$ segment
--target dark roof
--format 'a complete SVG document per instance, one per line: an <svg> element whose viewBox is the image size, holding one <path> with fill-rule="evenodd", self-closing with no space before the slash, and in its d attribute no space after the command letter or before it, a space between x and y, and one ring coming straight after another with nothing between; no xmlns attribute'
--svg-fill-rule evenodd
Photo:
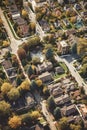
<svg viewBox="0 0 87 130"><path fill-rule="evenodd" d="M2 63L3 67L6 69L12 68L12 64L10 60L4 60Z"/></svg>

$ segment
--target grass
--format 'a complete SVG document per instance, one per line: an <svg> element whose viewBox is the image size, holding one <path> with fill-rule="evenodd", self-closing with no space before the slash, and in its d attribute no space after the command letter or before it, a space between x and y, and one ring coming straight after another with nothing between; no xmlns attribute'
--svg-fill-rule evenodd
<svg viewBox="0 0 87 130"><path fill-rule="evenodd" d="M64 62L59 62L59 64L65 71L66 74L68 71L68 69Z"/></svg>
<svg viewBox="0 0 87 130"><path fill-rule="evenodd" d="M54 77L54 79L57 79L62 78L66 76L66 73L62 73L64 74L56 74Z"/></svg>

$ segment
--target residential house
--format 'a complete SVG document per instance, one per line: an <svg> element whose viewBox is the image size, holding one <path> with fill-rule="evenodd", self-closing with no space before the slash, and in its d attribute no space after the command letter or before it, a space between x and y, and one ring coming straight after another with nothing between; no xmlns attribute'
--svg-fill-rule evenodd
<svg viewBox="0 0 87 130"><path fill-rule="evenodd" d="M2 63L3 68L4 66L5 72L7 77L13 85L14 86L18 85L16 83L17 72L17 68L13 67L12 64L10 60L4 60Z"/></svg>
<svg viewBox="0 0 87 130"><path fill-rule="evenodd" d="M58 51L62 53L60 54L68 54L70 50L70 46L64 41L61 41L57 43Z"/></svg>
<svg viewBox="0 0 87 130"><path fill-rule="evenodd" d="M28 110L32 108L33 106L34 108L35 103L36 103L33 96L30 92L28 92L23 96L21 97L16 101L12 103L12 108L19 112L22 111Z"/></svg>
<svg viewBox="0 0 87 130"><path fill-rule="evenodd" d="M53 67L52 63L50 62L43 62L42 64L38 64L37 66L38 68L38 72L41 73L46 71L50 71Z"/></svg>
<svg viewBox="0 0 87 130"><path fill-rule="evenodd" d="M46 82L54 80L52 78L51 72L50 74L47 70L46 72L45 72L40 75L39 74L39 79L43 80L42 81L42 82Z"/></svg>
<svg viewBox="0 0 87 130"><path fill-rule="evenodd" d="M66 94L59 97L55 98L54 99L55 103L58 105L62 105L67 104L71 102L70 98L68 94Z"/></svg>
<svg viewBox="0 0 87 130"><path fill-rule="evenodd" d="M76 34L76 30L74 29L68 29L70 30L66 30L65 34L68 36L72 34L74 34L72 35Z"/></svg>
<svg viewBox="0 0 87 130"><path fill-rule="evenodd" d="M56 87L58 88L53 89L53 91L51 92L54 97L58 97L62 95L63 93L63 92L62 88Z"/></svg>
<svg viewBox="0 0 87 130"><path fill-rule="evenodd" d="M48 88L50 92L54 89L58 88L56 87L61 87L62 85L60 82L58 83L48 85Z"/></svg>
<svg viewBox="0 0 87 130"><path fill-rule="evenodd" d="M60 66L56 67L55 66L55 71L57 74L61 74L64 73L64 69Z"/></svg>
<svg viewBox="0 0 87 130"><path fill-rule="evenodd" d="M72 46L78 43L77 38L72 34L70 34L68 40L69 45Z"/></svg>
<svg viewBox="0 0 87 130"><path fill-rule="evenodd" d="M76 115L77 114L77 110L75 104L73 104L69 106L64 106L61 110L62 115L65 116Z"/></svg>

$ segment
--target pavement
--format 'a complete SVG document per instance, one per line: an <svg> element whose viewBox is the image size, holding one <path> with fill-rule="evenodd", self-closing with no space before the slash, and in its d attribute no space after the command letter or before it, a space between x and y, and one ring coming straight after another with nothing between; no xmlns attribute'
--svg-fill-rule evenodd
<svg viewBox="0 0 87 130"><path fill-rule="evenodd" d="M44 115L46 119L49 124L50 129L53 130L57 130L56 126L55 125L53 119L54 121L53 115L52 117L51 113L48 112L46 105L46 101L45 100L41 102L42 109L43 115Z"/></svg>

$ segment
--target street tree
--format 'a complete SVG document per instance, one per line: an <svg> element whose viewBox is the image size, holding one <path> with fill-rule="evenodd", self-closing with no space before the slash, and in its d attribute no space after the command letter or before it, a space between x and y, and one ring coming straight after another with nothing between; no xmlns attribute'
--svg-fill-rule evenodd
<svg viewBox="0 0 87 130"><path fill-rule="evenodd" d="M16 129L20 127L22 123L21 120L22 119L18 116L13 116L13 117L9 119L8 123L9 125L12 129Z"/></svg>

